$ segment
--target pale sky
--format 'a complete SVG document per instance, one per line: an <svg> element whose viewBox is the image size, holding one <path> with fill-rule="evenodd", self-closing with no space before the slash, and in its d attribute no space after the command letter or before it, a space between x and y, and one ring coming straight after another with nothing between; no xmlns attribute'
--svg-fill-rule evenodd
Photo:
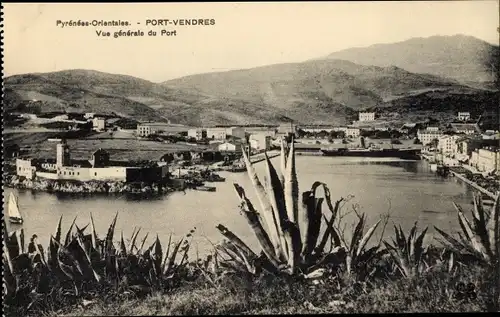
<svg viewBox="0 0 500 317"><path fill-rule="evenodd" d="M414 37L463 34L473 36L493 44L499 45L499 1L479 1L409 2L369 2L209 3L141 3L99 4L95 3L61 4L4 4L4 76L34 72L48 72L69 69L91 69L105 72L130 75L157 82L192 74L254 67L278 63L301 62L347 48L402 41ZM215 19L215 25L205 26L146 26L146 19L194 19ZM119 20L132 22L131 27L109 27L79 26L62 28L56 25L57 20L68 21ZM146 33L145 37L97 37L96 30L115 32L122 30L142 30ZM161 29L176 30L177 36L163 37L159 35ZM147 36L149 30L157 30L158 36L152 37Z"/></svg>

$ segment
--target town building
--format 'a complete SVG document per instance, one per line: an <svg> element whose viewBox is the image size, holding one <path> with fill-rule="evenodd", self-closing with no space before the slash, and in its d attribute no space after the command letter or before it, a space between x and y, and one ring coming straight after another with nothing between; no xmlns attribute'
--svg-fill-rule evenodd
<svg viewBox="0 0 500 317"><path fill-rule="evenodd" d="M249 134L264 134L269 136L273 139L276 135L277 130L276 127L243 127L244 131Z"/></svg>
<svg viewBox="0 0 500 317"><path fill-rule="evenodd" d="M151 123L146 123L138 124L137 127L137 135L142 137L146 137L152 134L160 133L163 132L169 128L171 126L167 123L155 122L149 122Z"/></svg>
<svg viewBox="0 0 500 317"><path fill-rule="evenodd" d="M438 145L437 147L439 152L445 155L450 156L454 156L458 151L458 147L457 142L461 137L457 135L443 135L438 138Z"/></svg>
<svg viewBox="0 0 500 317"><path fill-rule="evenodd" d="M471 135L472 134L479 134L480 132L480 130L477 124L457 123L451 123L451 126L453 130L455 133Z"/></svg>
<svg viewBox="0 0 500 317"><path fill-rule="evenodd" d="M229 136L230 136L244 140L245 138L245 132L244 128L240 127L230 127L226 129L226 135Z"/></svg>
<svg viewBox="0 0 500 317"><path fill-rule="evenodd" d="M71 160L69 146L64 142L57 145L56 154L56 160L16 159L16 172L18 176L34 179L36 177L55 180L72 180L85 182L88 181L110 181L133 182L160 182L168 178L168 166L137 167L135 166L109 166L109 154L105 151L101 149L94 152L90 160L85 160L79 161L75 160Z"/></svg>
<svg viewBox="0 0 500 317"><path fill-rule="evenodd" d="M188 132L188 137L191 137L197 139L195 140L200 140L206 138L207 138L207 131L206 129L196 128L194 129L189 129Z"/></svg>
<svg viewBox="0 0 500 317"><path fill-rule="evenodd" d="M297 134L297 126L294 126L292 122L288 122L290 123L284 123L279 125L276 137L285 137L296 136Z"/></svg>
<svg viewBox="0 0 500 317"><path fill-rule="evenodd" d="M223 127L216 127L214 128L207 128L207 137L208 139L219 140L225 140L227 137L227 129Z"/></svg>
<svg viewBox="0 0 500 317"><path fill-rule="evenodd" d="M305 132L312 133L318 133L324 131L329 132L333 131L334 127L332 126L314 126L310 125L312 126L300 126L299 129Z"/></svg>
<svg viewBox="0 0 500 317"><path fill-rule="evenodd" d="M359 120L360 122L369 121L374 121L375 119L375 113L373 112L359 112Z"/></svg>
<svg viewBox="0 0 500 317"><path fill-rule="evenodd" d="M218 151L223 152L233 152L240 153L242 152L242 148L244 148L245 151L248 151L249 147L250 146L237 142L224 142L226 143L221 143L218 147Z"/></svg>
<svg viewBox="0 0 500 317"><path fill-rule="evenodd" d="M456 142L457 146L457 152L459 155L466 156L467 158L471 156L472 152L477 149L481 148L482 144L482 140L480 139L473 138L466 136L468 137L463 137L459 138Z"/></svg>
<svg viewBox="0 0 500 317"><path fill-rule="evenodd" d="M429 144L435 139L439 140L439 138L443 133L444 132L440 131L438 127L428 127L424 130L418 130L417 135L417 137L424 146Z"/></svg>
<svg viewBox="0 0 500 317"><path fill-rule="evenodd" d="M103 118L96 117L92 119L93 125L93 130L98 131L103 131L105 130L106 120Z"/></svg>
<svg viewBox="0 0 500 317"><path fill-rule="evenodd" d="M474 167L481 172L491 173L495 173L499 176L500 158L500 152L498 148L491 147L487 148L477 149L472 152L469 164Z"/></svg>
<svg viewBox="0 0 500 317"><path fill-rule="evenodd" d="M461 121L466 121L470 120L471 117L470 112L458 112L457 119Z"/></svg>
<svg viewBox="0 0 500 317"><path fill-rule="evenodd" d="M250 147L255 150L260 151L266 151L270 149L271 147L271 137L267 135L263 134L252 134L249 139Z"/></svg>
<svg viewBox="0 0 500 317"><path fill-rule="evenodd" d="M360 136L360 129L356 127L334 127L333 130L337 132L344 132L345 137L351 138L355 138Z"/></svg>
<svg viewBox="0 0 500 317"><path fill-rule="evenodd" d="M95 113L85 113L84 116L85 119L93 119L95 115Z"/></svg>

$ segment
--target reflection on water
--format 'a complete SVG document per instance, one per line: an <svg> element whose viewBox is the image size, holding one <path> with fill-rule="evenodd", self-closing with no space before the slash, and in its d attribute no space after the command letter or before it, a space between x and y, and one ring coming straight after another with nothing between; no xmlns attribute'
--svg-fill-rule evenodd
<svg viewBox="0 0 500 317"><path fill-rule="evenodd" d="M234 181L244 187L249 198L259 207L258 201L246 173L221 173L227 182L211 184L217 188L216 192L203 192L197 191L175 192L167 195L143 197L136 195L117 194L113 195L54 194L7 189L4 195L13 190L19 197L19 207L25 219L23 226L27 232L27 236L37 233L42 243L46 244L53 233L59 217L63 214L63 230L68 228L75 217L79 228L89 223L89 214L92 213L98 234L104 236L116 212L119 213L116 229L118 234L123 231L124 237L130 237L135 226L142 228L141 235L149 231L148 241L152 243L157 233L165 242L171 232L178 239L196 226L194 249L198 248L201 253L211 247L210 242L218 242L222 237L215 227L221 223L250 243L251 247L256 247L256 240L247 223L237 208L239 202L233 186ZM348 209L355 205L368 215L368 222L373 223L383 214L389 212L393 221L408 230L417 220L420 228L429 226L429 232L432 236L434 225L449 231L459 229L452 201L464 205L470 205L472 198L472 192L468 186L453 178L445 179L439 178L430 172L427 163L423 161L372 160L364 158L310 157L298 156L296 160L300 191L308 190L314 181L321 181L329 185L333 199L355 195L344 207ZM263 175L265 165L257 163L256 168L259 175ZM392 225L387 228L385 236L392 235ZM350 221L355 220L355 216L352 212L345 220ZM279 167L279 157L272 160Z"/></svg>

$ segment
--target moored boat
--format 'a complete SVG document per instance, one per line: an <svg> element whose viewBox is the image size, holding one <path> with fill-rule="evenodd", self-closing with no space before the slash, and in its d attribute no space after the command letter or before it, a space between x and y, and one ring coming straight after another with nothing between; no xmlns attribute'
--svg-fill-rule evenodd
<svg viewBox="0 0 500 317"><path fill-rule="evenodd" d="M210 186L199 186L194 189L202 191L208 191L212 192L216 191L216 187Z"/></svg>
<svg viewBox="0 0 500 317"><path fill-rule="evenodd" d="M324 156L344 156L367 157L392 157L404 159L419 160L420 158L420 150L416 149L376 149L354 148L340 148L336 149L320 149Z"/></svg>

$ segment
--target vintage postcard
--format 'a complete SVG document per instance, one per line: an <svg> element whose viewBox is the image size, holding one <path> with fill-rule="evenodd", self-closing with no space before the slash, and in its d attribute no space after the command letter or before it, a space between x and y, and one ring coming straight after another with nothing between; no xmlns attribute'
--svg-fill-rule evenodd
<svg viewBox="0 0 500 317"><path fill-rule="evenodd" d="M449 312L500 312L500 178L499 1L292 2L144 3L7 3L2 5L3 99L2 139L3 161L3 306L5 316L69 316L382 313Z"/></svg>

